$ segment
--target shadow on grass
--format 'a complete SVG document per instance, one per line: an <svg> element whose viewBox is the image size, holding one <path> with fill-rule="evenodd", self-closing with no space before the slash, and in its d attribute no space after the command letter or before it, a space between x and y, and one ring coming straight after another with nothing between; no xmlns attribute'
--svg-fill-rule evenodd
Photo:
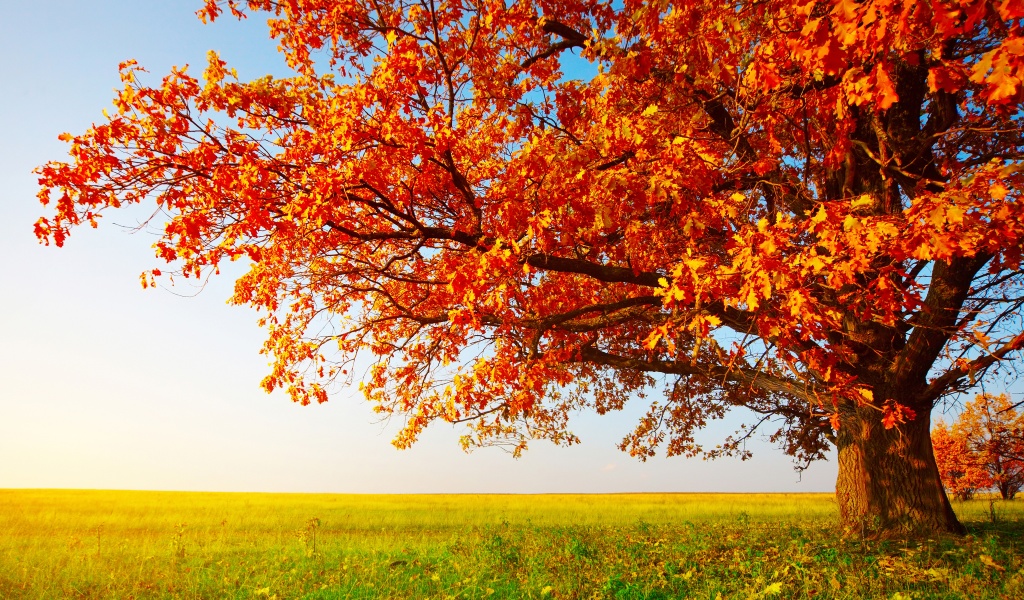
<svg viewBox="0 0 1024 600"><path fill-rule="evenodd" d="M996 536L1006 541L1020 542L1024 541L1024 521L1020 520L998 520L997 518L996 522L986 522L980 521L964 523L968 530L968 534L981 538L992 536Z"/></svg>

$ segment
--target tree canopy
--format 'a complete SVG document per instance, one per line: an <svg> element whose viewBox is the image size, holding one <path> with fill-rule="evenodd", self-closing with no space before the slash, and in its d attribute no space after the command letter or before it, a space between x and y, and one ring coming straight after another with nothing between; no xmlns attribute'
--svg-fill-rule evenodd
<svg viewBox="0 0 1024 600"><path fill-rule="evenodd" d="M977 491L994 488L1004 500L1012 500L1024 484L1024 414L1018 414L1009 395L978 394L963 410L950 428L940 421L932 433L936 458L947 490L961 498L968 498Z"/></svg>
<svg viewBox="0 0 1024 600"><path fill-rule="evenodd" d="M939 481L928 434L931 408L1016 358L1024 342L1020 259L1024 231L1021 108L1024 92L1024 4L1009 0L658 1L208 0L199 17L264 15L294 74L244 82L213 52L201 77L179 68L154 85L132 60L120 65L124 87L108 120L75 137L65 133L72 159L40 167L41 201L55 208L35 226L40 239L61 245L73 225L95 223L107 208L155 202L162 234L155 252L181 276L197 277L227 260L246 259L250 270L236 282L233 301L261 309L274 368L262 385L286 389L298 402L326 401L332 382L354 376L380 412L405 415L396 444L405 448L431 421L466 422L465 445L509 443L517 453L533 438L573 444L568 417L581 410L616 411L637 395L650 398L650 409L621 444L629 454L703 456L744 453L742 441L762 427L800 462L821 458L831 443L839 446L841 511L846 525L960 530ZM697 443L695 431L739 406L754 415L748 426L713 448ZM368 373L352 371L359 353L373 361Z"/></svg>
<svg viewBox="0 0 1024 600"><path fill-rule="evenodd" d="M972 500L977 493L992 488L993 482L986 468L984 457L970 447L966 438L959 431L953 430L940 419L932 430L931 438L937 464L943 484L947 492L962 501Z"/></svg>

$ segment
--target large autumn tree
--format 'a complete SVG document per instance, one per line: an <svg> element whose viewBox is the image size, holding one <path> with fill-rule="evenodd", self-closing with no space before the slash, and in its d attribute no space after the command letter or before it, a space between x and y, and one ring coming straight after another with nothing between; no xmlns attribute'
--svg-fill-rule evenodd
<svg viewBox="0 0 1024 600"><path fill-rule="evenodd" d="M932 407L1015 358L1024 343L1022 327L1022 80L1024 76L1024 4L1009 0L660 1L540 0L207 0L200 17L266 16L294 75L243 82L213 53L201 78L181 68L155 84L132 61L121 65L124 84L109 120L67 140L72 158L40 167L41 200L54 208L36 225L39 238L60 245L74 225L94 222L107 209L140 202L159 206L157 254L183 277L199 276L227 260L249 261L232 299L263 311L273 369L262 385L286 389L297 402L326 401L330 386L368 358L373 366L353 372L376 409L406 418L395 444L404 448L432 421L466 423L465 445L508 443L518 452L533 438L573 444L567 420L576 411L611 412L637 396L649 398L650 409L621 444L633 456L743 454L742 440L762 428L800 461L819 459L835 443L839 456L838 503L846 526L891 531L962 531L943 490L928 435ZM747 427L713 448L695 441L697 429L737 407L753 417Z"/></svg>

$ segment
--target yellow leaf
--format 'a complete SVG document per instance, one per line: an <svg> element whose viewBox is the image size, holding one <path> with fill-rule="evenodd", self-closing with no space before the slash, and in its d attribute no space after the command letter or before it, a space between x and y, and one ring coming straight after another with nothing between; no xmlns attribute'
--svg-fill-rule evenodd
<svg viewBox="0 0 1024 600"><path fill-rule="evenodd" d="M975 338L980 345L987 351L992 341L986 334L978 330L974 330L973 333Z"/></svg>
<svg viewBox="0 0 1024 600"><path fill-rule="evenodd" d="M385 35L388 46L390 47L394 44L397 39L397 35L396 31L392 30Z"/></svg>
<svg viewBox="0 0 1024 600"><path fill-rule="evenodd" d="M1005 571L1004 567L995 562L991 556L986 555L982 554L979 558L982 563L988 567L993 568L1000 571Z"/></svg>
<svg viewBox="0 0 1024 600"><path fill-rule="evenodd" d="M871 206L874 202L873 198L869 194L864 194L853 200L851 206L854 208L858 208L867 206Z"/></svg>
<svg viewBox="0 0 1024 600"><path fill-rule="evenodd" d="M857 392L861 395L864 401L869 403L873 401L873 393L870 389L864 388L857 388Z"/></svg>
<svg viewBox="0 0 1024 600"><path fill-rule="evenodd" d="M1008 192L1007 188L1000 183L994 183L989 189L991 195L994 199L999 200L1003 200L1006 196Z"/></svg>
<svg viewBox="0 0 1024 600"><path fill-rule="evenodd" d="M805 265L811 269L815 273L821 272L825 267L825 263L817 256L815 256L805 262Z"/></svg>
<svg viewBox="0 0 1024 600"><path fill-rule="evenodd" d="M641 116L648 117L657 113L659 108L655 105L649 105L643 112Z"/></svg>
<svg viewBox="0 0 1024 600"><path fill-rule="evenodd" d="M885 222L879 222L875 224L875 229L880 236L889 237L895 237L899 235L899 229L891 223Z"/></svg>
<svg viewBox="0 0 1024 600"><path fill-rule="evenodd" d="M915 250L912 255L916 258L922 260L930 260L933 255L932 248L926 244L920 244Z"/></svg>
<svg viewBox="0 0 1024 600"><path fill-rule="evenodd" d="M756 293L752 289L748 294L745 303L747 304L748 310L752 311L757 309L759 305L759 299Z"/></svg>
<svg viewBox="0 0 1024 600"><path fill-rule="evenodd" d="M812 222L817 223L821 223L827 219L827 214L823 206L819 205L818 209L812 217Z"/></svg>
<svg viewBox="0 0 1024 600"><path fill-rule="evenodd" d="M761 593L762 597L763 596L777 595L781 593L783 584L780 582L776 582L767 586Z"/></svg>
<svg viewBox="0 0 1024 600"><path fill-rule="evenodd" d="M652 350L657 345L660 340L662 336L662 332L659 330L655 330L648 336L643 345L648 350Z"/></svg>
<svg viewBox="0 0 1024 600"><path fill-rule="evenodd" d="M696 151L698 156L705 161L714 165L718 165L720 159L716 155L700 151Z"/></svg>

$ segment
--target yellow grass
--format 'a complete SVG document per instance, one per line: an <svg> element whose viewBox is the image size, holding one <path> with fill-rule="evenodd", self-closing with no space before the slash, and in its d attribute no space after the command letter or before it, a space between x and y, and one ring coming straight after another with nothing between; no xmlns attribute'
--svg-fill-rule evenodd
<svg viewBox="0 0 1024 600"><path fill-rule="evenodd" d="M978 501L955 505L973 532L966 540L931 540L925 543L871 542L843 538L835 527L836 509L832 494L428 495L338 495L29 490L0 490L0 598L143 598L558 597L661 598L684 597L859 597L905 593L912 597L1011 597L1024 587L1020 550L1024 502Z"/></svg>

